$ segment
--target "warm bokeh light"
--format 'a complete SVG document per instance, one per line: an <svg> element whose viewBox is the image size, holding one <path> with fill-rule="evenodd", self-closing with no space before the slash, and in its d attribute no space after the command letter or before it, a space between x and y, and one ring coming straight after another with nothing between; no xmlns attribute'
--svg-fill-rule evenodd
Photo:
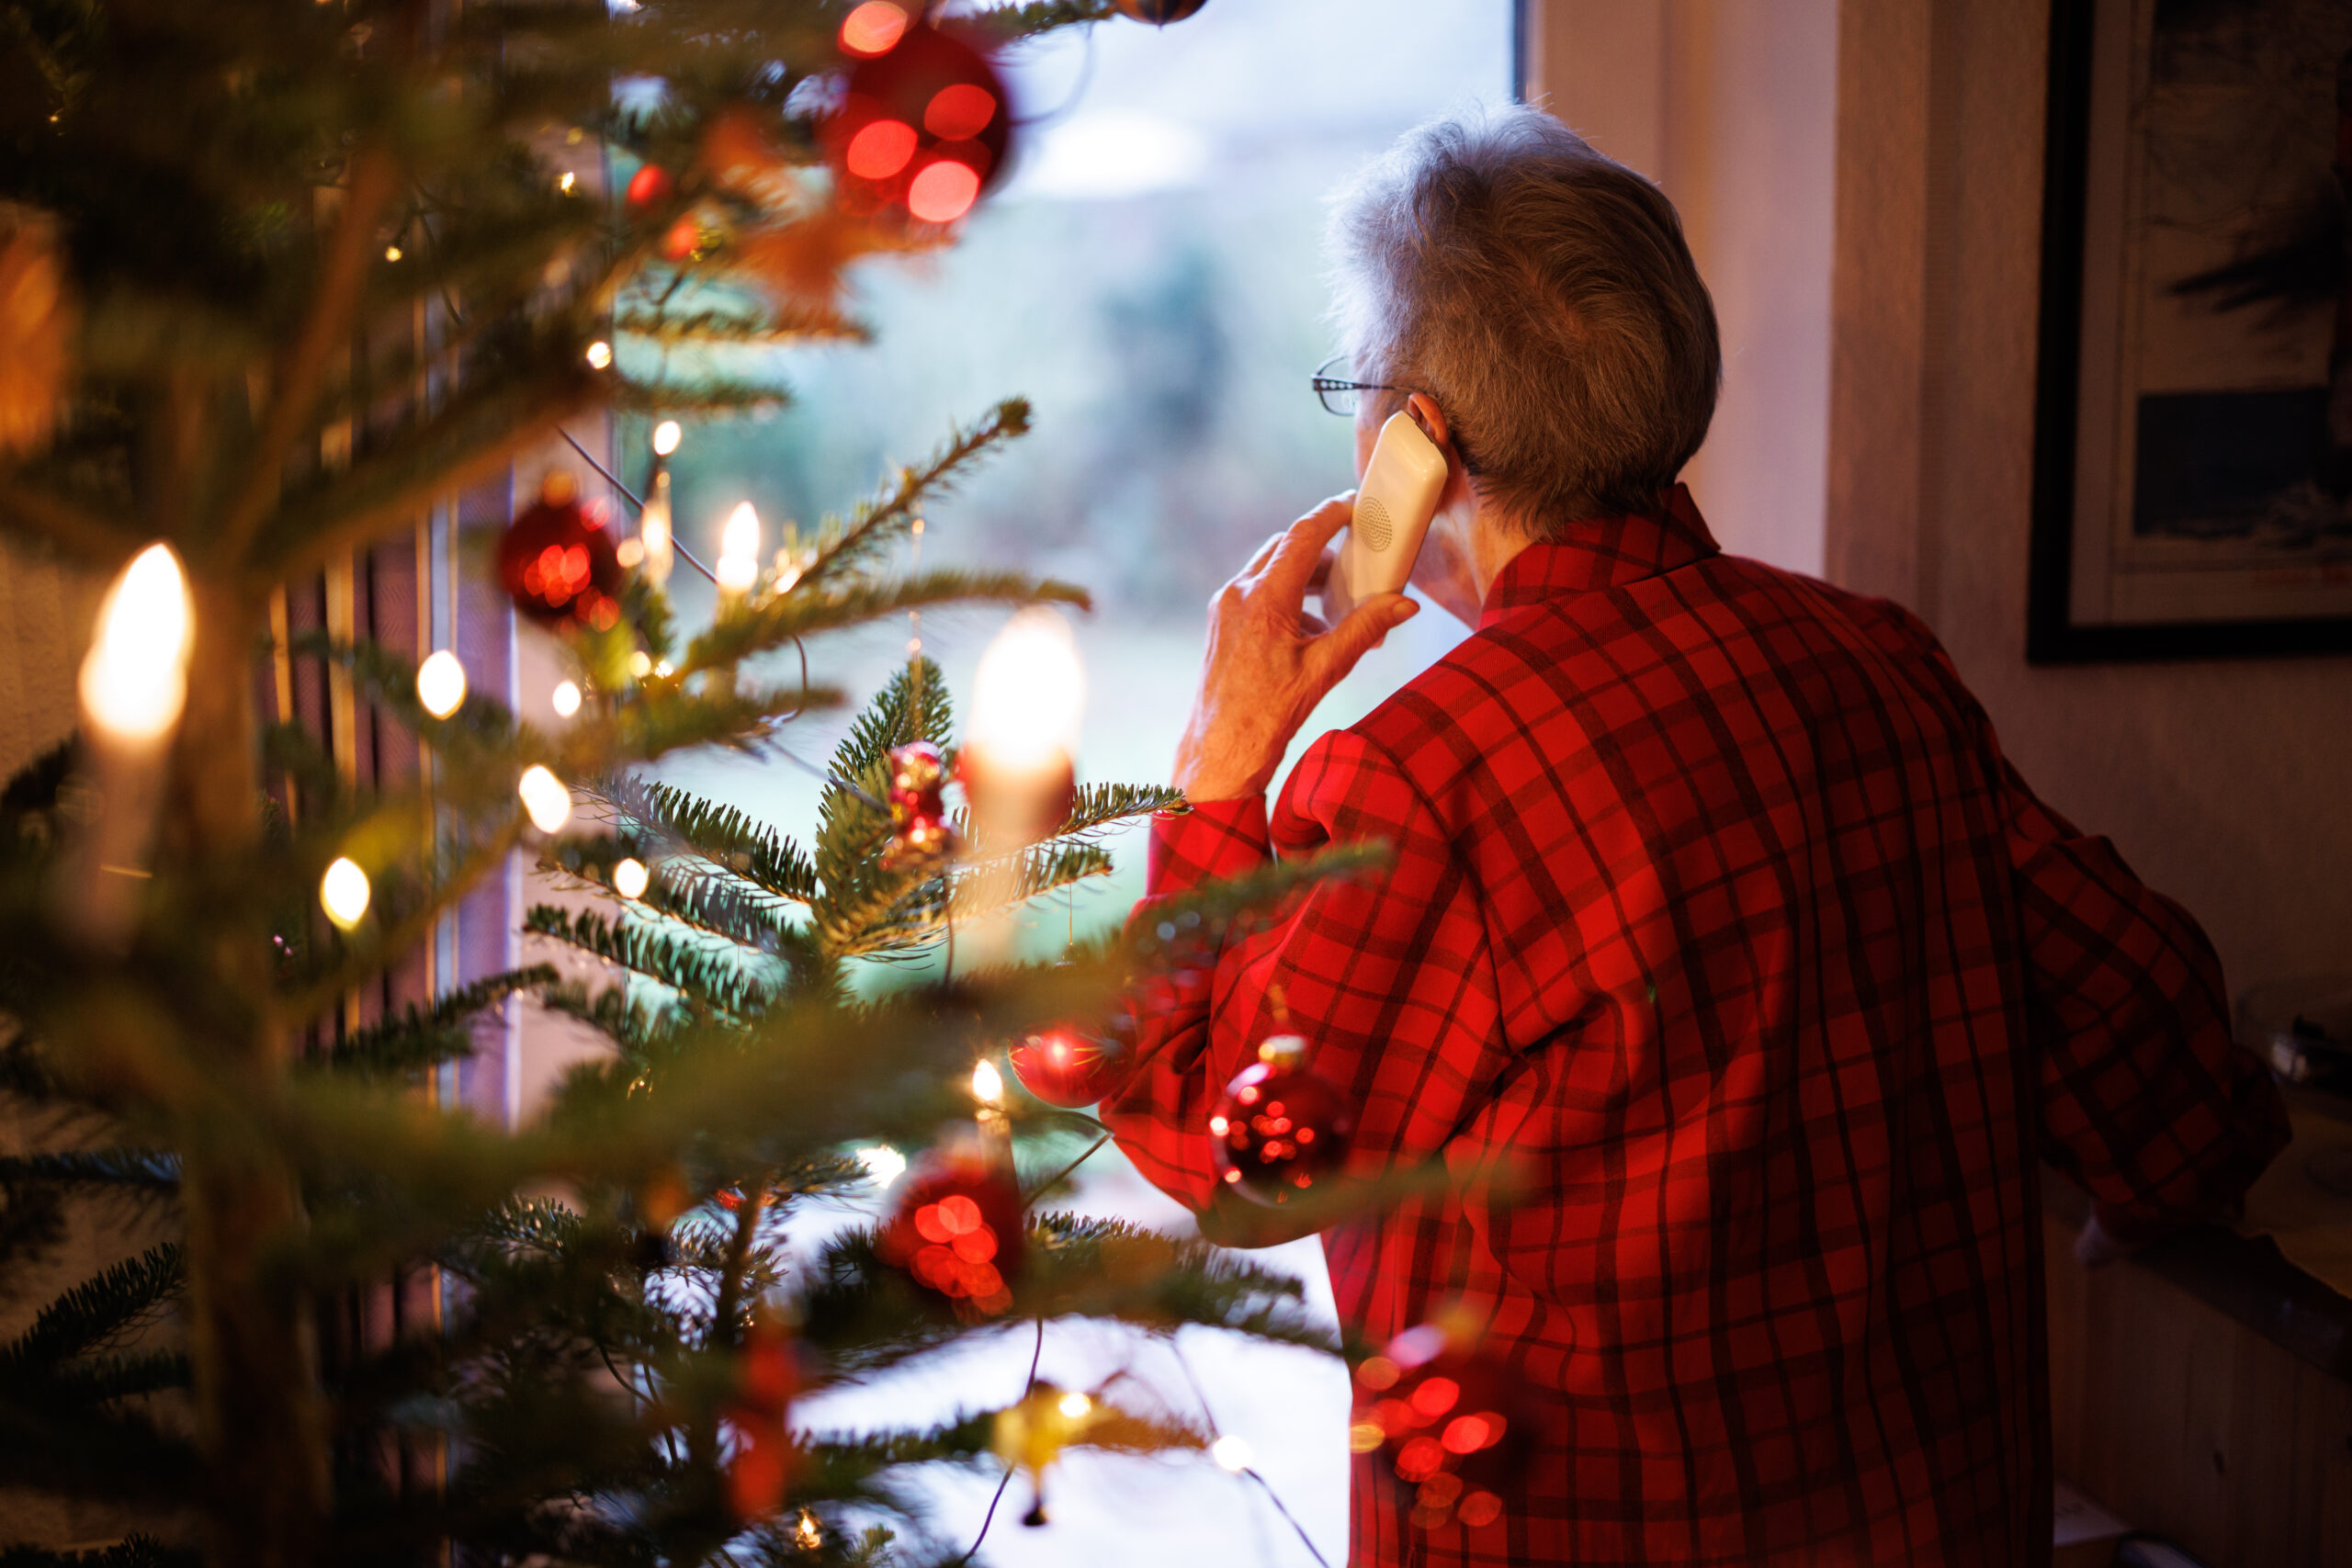
<svg viewBox="0 0 2352 1568"><path fill-rule="evenodd" d="M978 669L967 744L984 753L989 768L1022 771L1065 764L1075 751L1085 697L1084 679L1069 621L1050 607L1037 606L1015 614L984 653Z"/></svg>
<svg viewBox="0 0 2352 1568"><path fill-rule="evenodd" d="M643 863L634 858L626 858L614 866L612 874L612 886L623 897L633 900L642 897L650 884L650 870Z"/></svg>
<svg viewBox="0 0 2352 1568"><path fill-rule="evenodd" d="M546 766L535 764L525 772L518 783L518 794L533 824L542 832L552 834L561 829L571 817L572 803L570 790Z"/></svg>
<svg viewBox="0 0 2352 1568"><path fill-rule="evenodd" d="M384 258L387 263L396 263L402 259L402 254L401 248L396 245L388 245L384 253Z"/></svg>
<svg viewBox="0 0 2352 1568"><path fill-rule="evenodd" d="M977 84L958 83L945 86L933 96L925 109L922 125L931 134L945 141L958 141L977 136L997 114L998 102L995 95Z"/></svg>
<svg viewBox="0 0 2352 1568"><path fill-rule="evenodd" d="M467 676L461 662L452 650L444 649L434 652L422 662L417 671L416 687L420 703L433 717L447 719L462 705L468 692Z"/></svg>
<svg viewBox="0 0 2352 1568"><path fill-rule="evenodd" d="M586 350L586 358L592 367L600 370L609 367L613 360L613 352L609 344L601 339L589 344Z"/></svg>
<svg viewBox="0 0 2352 1568"><path fill-rule="evenodd" d="M1092 1400L1083 1393L1073 1392L1063 1395L1058 1404L1059 1412L1069 1420L1081 1420L1092 1410Z"/></svg>
<svg viewBox="0 0 2352 1568"><path fill-rule="evenodd" d="M1230 1472L1238 1473L1249 1468L1253 1459L1252 1450L1247 1440L1236 1435L1226 1435L1216 1439L1211 1446L1210 1452L1212 1457L1220 1467Z"/></svg>
<svg viewBox="0 0 2352 1568"><path fill-rule="evenodd" d="M877 1189L886 1190L906 1172L908 1162L904 1155L889 1145L875 1145L854 1149L853 1153L865 1168L868 1178Z"/></svg>
<svg viewBox="0 0 2352 1568"><path fill-rule="evenodd" d="M1004 1098L1004 1087L1001 1075L992 1062L984 1059L976 1064L971 1076L971 1089L975 1097L985 1105L992 1106L1001 1105Z"/></svg>
<svg viewBox="0 0 2352 1568"><path fill-rule="evenodd" d="M907 209L921 220L935 223L948 223L964 215L976 201L981 186L978 173L957 160L944 158L928 164L916 175L908 188Z"/></svg>
<svg viewBox="0 0 2352 1568"><path fill-rule="evenodd" d="M878 181L889 179L904 169L914 154L919 140L914 128L899 120L884 118L866 125L851 139L842 156L848 172L861 178Z"/></svg>
<svg viewBox="0 0 2352 1568"><path fill-rule="evenodd" d="M656 455L666 457L675 452L682 439L682 427L676 420L664 420L656 426L651 435L651 446Z"/></svg>
<svg viewBox="0 0 2352 1568"><path fill-rule="evenodd" d="M869 0L854 7L844 19L838 34L841 49L852 56L871 57L885 53L897 44L905 32L910 19L908 11L891 0Z"/></svg>
<svg viewBox="0 0 2352 1568"><path fill-rule="evenodd" d="M169 734L186 705L187 665L193 636L193 611L181 565L170 547L159 542L140 552L109 588L100 608L94 642L79 671L79 694L85 718L107 738L130 742L155 742Z"/></svg>
<svg viewBox="0 0 2352 1568"><path fill-rule="evenodd" d="M650 654L639 649L630 654L628 663L630 674L640 680L652 673L653 661Z"/></svg>
<svg viewBox="0 0 2352 1568"><path fill-rule="evenodd" d="M720 555L713 571L718 586L729 593L748 592L758 580L761 523L753 504L744 501L732 511L723 525Z"/></svg>
<svg viewBox="0 0 2352 1568"><path fill-rule="evenodd" d="M320 886L320 901L330 920L340 929L347 931L356 928L368 908L371 896L370 881L362 868L348 857L339 857L327 867Z"/></svg>
<svg viewBox="0 0 2352 1568"><path fill-rule="evenodd" d="M551 705L559 716L569 717L576 714L582 704L582 694L579 684L570 680L565 680L555 687L551 694Z"/></svg>
<svg viewBox="0 0 2352 1568"><path fill-rule="evenodd" d="M560 191L569 194L574 189L576 183L576 174L571 171L566 171L559 178L558 185Z"/></svg>

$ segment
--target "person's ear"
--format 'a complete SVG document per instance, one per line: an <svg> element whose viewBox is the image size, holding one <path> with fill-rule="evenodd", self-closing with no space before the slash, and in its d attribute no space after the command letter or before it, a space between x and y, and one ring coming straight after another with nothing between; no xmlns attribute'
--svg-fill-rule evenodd
<svg viewBox="0 0 2352 1568"><path fill-rule="evenodd" d="M1416 391L1408 396L1404 409L1442 455L1448 466L1448 479L1441 505L1446 507L1469 497L1469 475L1460 454L1450 439L1450 430L1442 412L1430 397Z"/></svg>

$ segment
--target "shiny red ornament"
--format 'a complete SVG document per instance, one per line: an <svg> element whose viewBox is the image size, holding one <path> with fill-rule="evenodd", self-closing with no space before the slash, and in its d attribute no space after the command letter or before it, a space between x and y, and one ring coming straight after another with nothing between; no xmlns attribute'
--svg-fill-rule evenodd
<svg viewBox="0 0 2352 1568"><path fill-rule="evenodd" d="M961 1314L995 1315L1012 1307L1012 1289L1025 1258L1025 1204L1010 1174L977 1151L960 1151L938 1157L907 1181L893 1217L876 1235L876 1250L885 1261L905 1271L918 1285L949 1301Z"/></svg>
<svg viewBox="0 0 2352 1568"><path fill-rule="evenodd" d="M1231 1079L1208 1122L1219 1179L1239 1194L1262 1204L1278 1205L1312 1190L1341 1166L1352 1127L1351 1113L1337 1089L1304 1065L1308 1043L1295 1034L1269 1037L1260 1047L1260 1060Z"/></svg>
<svg viewBox="0 0 2352 1568"><path fill-rule="evenodd" d="M801 1384L797 1357L790 1337L780 1324L762 1316L750 1325L739 1354L737 1393L728 1415L736 1435L736 1447L729 1463L728 1484L730 1506L738 1518L750 1520L772 1513L781 1505L797 1454L787 1426L788 1409Z"/></svg>
<svg viewBox="0 0 2352 1568"><path fill-rule="evenodd" d="M1519 1491L1541 1413L1526 1384L1503 1357L1485 1348L1476 1333L1433 1322L1408 1330L1354 1369L1351 1444L1353 1452L1370 1455L1415 1493L1410 1522L1423 1531L1458 1523L1476 1530L1497 1522L1505 1509L1503 1500Z"/></svg>
<svg viewBox="0 0 2352 1568"><path fill-rule="evenodd" d="M963 217L1004 170L1012 116L1004 85L988 57L951 28L933 27L889 0L870 0L843 19L842 51L852 61L840 107L823 122L822 139L842 196L851 208L869 211L899 208L920 221L944 225Z"/></svg>
<svg viewBox="0 0 2352 1568"><path fill-rule="evenodd" d="M689 215L680 218L665 233L660 247L661 253L667 260L683 261L693 256L700 243L700 229L693 216Z"/></svg>
<svg viewBox="0 0 2352 1568"><path fill-rule="evenodd" d="M1096 1029L1066 1023L1027 1033L1015 1042L1009 1054L1012 1071L1028 1092L1047 1104L1067 1109L1078 1109L1097 1104L1116 1091L1129 1076L1136 1063L1136 1039L1132 1019L1123 1012Z"/></svg>
<svg viewBox="0 0 2352 1568"><path fill-rule="evenodd" d="M640 166L631 177L626 188L626 198L631 206L642 208L654 205L667 198L675 188L674 179L666 169L650 163Z"/></svg>
<svg viewBox="0 0 2352 1568"><path fill-rule="evenodd" d="M881 867L887 872L935 870L961 847L943 800L948 773L939 747L928 741L914 741L889 750L891 774L888 798L893 832L881 855Z"/></svg>
<svg viewBox="0 0 2352 1568"><path fill-rule="evenodd" d="M1185 19L1198 12L1205 4L1207 0L1117 0L1118 8L1126 16L1159 27Z"/></svg>
<svg viewBox="0 0 2352 1568"><path fill-rule="evenodd" d="M538 501L517 516L500 543L498 563L502 582L521 615L548 626L574 624L605 631L618 622L622 572L614 541L579 502L572 476L557 469L546 477Z"/></svg>

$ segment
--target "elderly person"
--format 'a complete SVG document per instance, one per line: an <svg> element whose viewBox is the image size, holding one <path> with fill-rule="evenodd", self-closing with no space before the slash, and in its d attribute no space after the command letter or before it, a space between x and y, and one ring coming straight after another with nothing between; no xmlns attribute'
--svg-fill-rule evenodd
<svg viewBox="0 0 2352 1568"><path fill-rule="evenodd" d="M1933 636L1902 607L1721 552L1677 476L1704 438L1720 376L1715 320L1668 201L1542 113L1515 107L1422 127L1344 196L1334 226L1351 372L1318 389L1354 400L1359 468L1385 418L1407 411L1449 459L1450 477L1414 582L1476 631L1362 722L1307 748L1270 816L1261 793L1321 695L1415 606L1385 596L1325 630L1304 601L1350 504L1334 499L1271 541L1213 603L1204 675L1175 770L1193 809L1155 822L1144 906L1285 855L1371 840L1394 852L1379 875L1320 887L1154 995L1144 1020L1145 1065L1104 1112L1140 1170L1199 1212L1210 1235L1268 1240L1286 1217L1219 1190L1205 1124L1216 1097L1270 1033L1297 1031L1355 1109L1351 1176L1438 1168L1442 1187L1325 1235L1345 1326L1372 1343L1433 1318L1473 1319L1541 1405L1532 1460L1505 1495L1467 1507L1450 1481L1416 1488L1375 1453L1357 1458L1352 1559L1361 1563L2047 1562L2052 1486L2037 1162L2083 1185L2119 1235L2228 1208L2286 1138L2281 1103L2261 1066L2230 1042L2219 963L2195 921L2031 795Z"/></svg>

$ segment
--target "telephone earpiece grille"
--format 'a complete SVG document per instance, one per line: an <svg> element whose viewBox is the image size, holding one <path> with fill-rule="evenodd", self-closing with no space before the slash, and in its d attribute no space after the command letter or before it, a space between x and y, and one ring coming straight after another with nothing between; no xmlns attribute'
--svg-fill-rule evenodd
<svg viewBox="0 0 2352 1568"><path fill-rule="evenodd" d="M1385 552L1394 539L1394 525L1385 508L1377 497L1364 497L1356 504L1353 524L1361 542L1366 548L1376 554Z"/></svg>

